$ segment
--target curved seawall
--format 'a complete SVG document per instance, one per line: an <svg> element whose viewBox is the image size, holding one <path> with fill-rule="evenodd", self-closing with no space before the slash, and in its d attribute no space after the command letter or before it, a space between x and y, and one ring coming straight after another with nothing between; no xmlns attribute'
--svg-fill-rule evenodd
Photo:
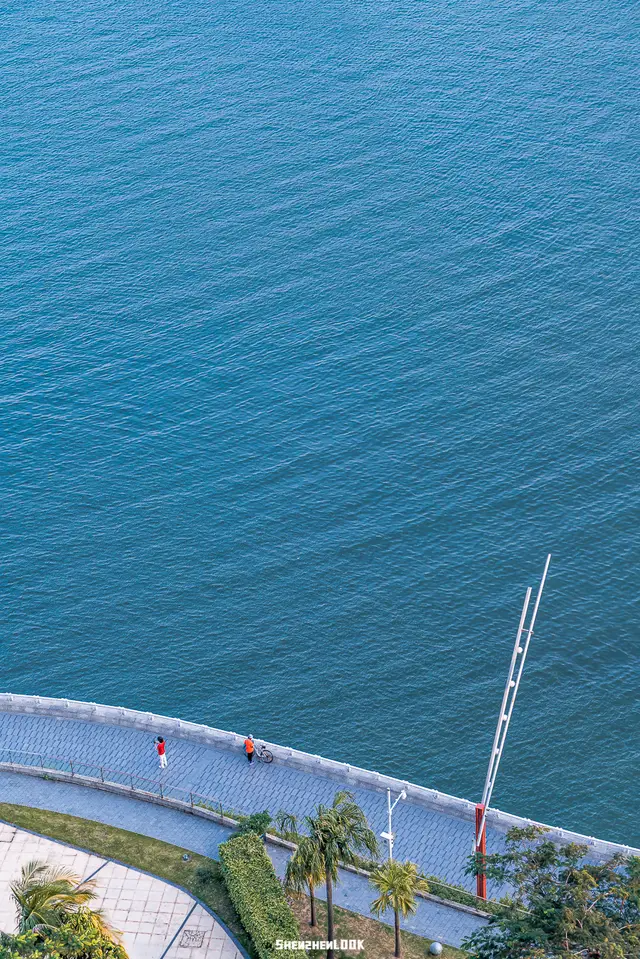
<svg viewBox="0 0 640 959"><path fill-rule="evenodd" d="M242 752L242 735L174 718L118 707L78 701L0 693L0 731L3 749L74 762L114 767L135 777L158 776L151 740L158 734L167 738L170 763L166 781L166 790L192 790L200 795L215 796L225 807L250 812L258 808L285 809L304 815L317 800L325 802L338 784L357 791L375 825L384 822L387 788L395 792L406 790L408 800L400 805L393 821L399 823L398 848L404 844L404 854L420 859L422 867L451 881L469 883L463 868L472 841L475 806L472 802L396 778L269 742L275 761L272 767L266 767L250 778ZM491 809L487 816L489 849L502 847L505 832L513 826L543 825L556 842L574 841L588 845L593 858L604 859L618 852L640 855L639 850ZM425 832L432 834L428 843Z"/></svg>

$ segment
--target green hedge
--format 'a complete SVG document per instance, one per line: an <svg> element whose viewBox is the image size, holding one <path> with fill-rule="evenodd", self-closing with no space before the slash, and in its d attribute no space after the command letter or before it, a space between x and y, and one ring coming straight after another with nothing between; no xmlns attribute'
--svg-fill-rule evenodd
<svg viewBox="0 0 640 959"><path fill-rule="evenodd" d="M218 846L223 876L232 902L245 929L253 941L260 959L282 959L282 955L293 955L275 949L276 939L300 941L299 926L285 898L284 892L262 841L256 834L249 833L235 836Z"/></svg>

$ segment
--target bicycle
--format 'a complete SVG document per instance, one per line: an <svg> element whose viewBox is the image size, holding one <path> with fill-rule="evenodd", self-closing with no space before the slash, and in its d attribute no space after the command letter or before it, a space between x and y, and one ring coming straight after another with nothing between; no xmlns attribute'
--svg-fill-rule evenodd
<svg viewBox="0 0 640 959"><path fill-rule="evenodd" d="M254 751L255 758L261 762L268 764L272 762L274 757L270 750L267 749L264 743L259 743L255 742Z"/></svg>

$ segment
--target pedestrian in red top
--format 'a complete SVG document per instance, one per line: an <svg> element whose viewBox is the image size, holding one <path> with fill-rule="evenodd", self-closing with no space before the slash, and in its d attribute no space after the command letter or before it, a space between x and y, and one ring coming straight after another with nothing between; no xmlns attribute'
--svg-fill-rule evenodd
<svg viewBox="0 0 640 959"><path fill-rule="evenodd" d="M166 746L165 740L159 736L155 741L156 749L159 759L160 768L163 769L167 767Z"/></svg>
<svg viewBox="0 0 640 959"><path fill-rule="evenodd" d="M252 763L254 756L254 743L253 736L249 735L244 741L244 746L247 757L249 763Z"/></svg>

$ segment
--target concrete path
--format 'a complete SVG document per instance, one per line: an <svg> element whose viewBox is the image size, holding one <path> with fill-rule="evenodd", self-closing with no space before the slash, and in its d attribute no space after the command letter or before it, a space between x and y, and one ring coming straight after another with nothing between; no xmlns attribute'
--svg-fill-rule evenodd
<svg viewBox="0 0 640 959"><path fill-rule="evenodd" d="M281 809L302 817L309 814L319 802L330 803L339 785L333 780L276 762L268 766L254 762L250 767L242 753L179 739L167 741L168 769L160 773L151 735L132 728L38 715L0 712L0 762L11 752L20 750L75 761L108 766L137 776L163 780L166 789L190 790L222 802L224 807L250 813L267 809L274 815ZM472 824L453 815L408 802L400 802L394 812L395 852L397 858L414 860L423 871L473 891L475 881L465 874L465 867L473 846L474 828ZM379 835L386 827L386 794L359 786L353 790L374 831ZM504 834L490 828L486 834L489 851L500 851L504 845ZM372 757L362 756L363 765Z"/></svg>
<svg viewBox="0 0 640 959"><path fill-rule="evenodd" d="M218 858L218 845L229 837L231 831L215 823L178 811L76 785L43 780L19 774L0 772L0 801L57 811L115 826L165 841L212 858ZM481 918L428 900L420 900L416 915L406 920L405 927L417 934L458 947L462 940L485 923ZM336 905L370 916L371 888L365 878L343 871L335 895ZM286 866L287 854L285 850L268 846L277 872L282 878ZM323 898L323 891L318 889L318 897Z"/></svg>
<svg viewBox="0 0 640 959"><path fill-rule="evenodd" d="M97 896L93 906L102 910L112 929L116 931L130 959L244 959L245 954L210 912L206 910L184 891L164 881L111 861L8 825L0 823L0 930L14 934L17 930L17 915L10 891L10 883L19 878L22 866L31 860L44 861L70 869L82 880L90 878L95 879Z"/></svg>

